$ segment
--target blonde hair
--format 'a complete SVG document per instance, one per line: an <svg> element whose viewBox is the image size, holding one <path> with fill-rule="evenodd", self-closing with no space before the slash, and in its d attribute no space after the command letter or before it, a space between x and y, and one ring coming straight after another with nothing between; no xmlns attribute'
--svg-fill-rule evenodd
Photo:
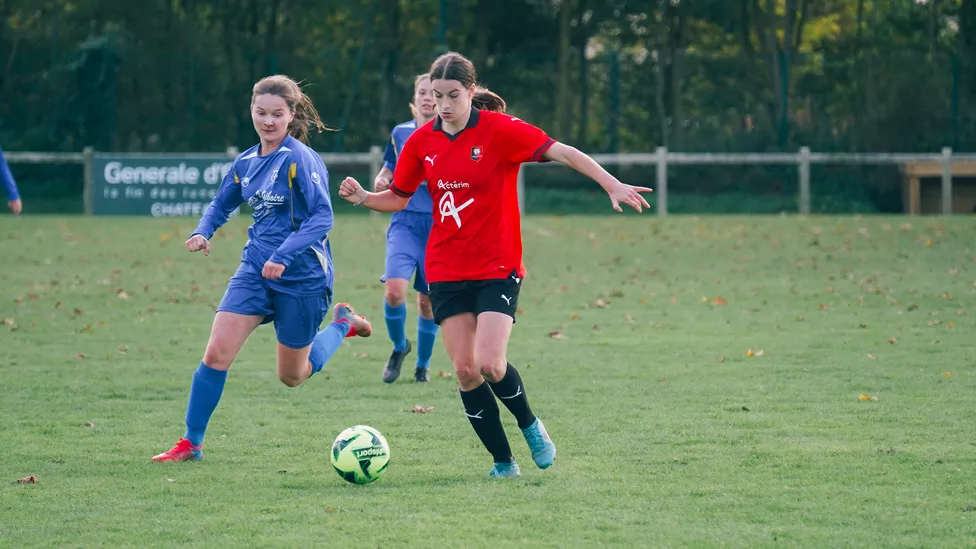
<svg viewBox="0 0 976 549"><path fill-rule="evenodd" d="M285 75L273 75L260 79L252 88L252 105L256 97L260 95L274 95L284 99L289 108L295 115L288 127L289 134L307 144L310 130L315 129L319 133L327 130L334 131L322 122L318 113L311 100L302 90L298 82Z"/></svg>
<svg viewBox="0 0 976 549"><path fill-rule="evenodd" d="M430 79L430 73L425 73L416 76L414 83L414 96L416 93L417 88L420 84L420 83L426 79ZM419 112L416 105L415 105L412 100L409 104L410 111L414 119L420 119Z"/></svg>

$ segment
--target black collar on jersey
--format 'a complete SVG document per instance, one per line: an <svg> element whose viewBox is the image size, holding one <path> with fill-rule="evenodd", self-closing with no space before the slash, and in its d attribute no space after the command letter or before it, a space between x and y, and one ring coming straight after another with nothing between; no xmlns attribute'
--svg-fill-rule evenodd
<svg viewBox="0 0 976 549"><path fill-rule="evenodd" d="M433 122L433 130L442 132L453 142L464 130L475 127L478 123L480 117L480 113L479 109L472 107L469 119L465 127L456 134L450 134L443 130L442 125L442 119L438 115Z"/></svg>

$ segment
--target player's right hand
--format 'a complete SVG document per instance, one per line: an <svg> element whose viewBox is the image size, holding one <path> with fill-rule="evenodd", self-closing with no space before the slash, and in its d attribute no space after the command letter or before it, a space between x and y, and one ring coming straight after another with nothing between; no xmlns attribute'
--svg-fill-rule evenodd
<svg viewBox="0 0 976 549"><path fill-rule="evenodd" d="M209 255L211 247L210 241L202 235L198 234L195 234L188 239L185 243L186 248L191 252L195 252L203 250L205 257Z"/></svg>
<svg viewBox="0 0 976 549"><path fill-rule="evenodd" d="M364 196L366 192L362 187L357 180L351 177L346 177L341 183L339 189L339 196L349 202L355 204L359 203Z"/></svg>

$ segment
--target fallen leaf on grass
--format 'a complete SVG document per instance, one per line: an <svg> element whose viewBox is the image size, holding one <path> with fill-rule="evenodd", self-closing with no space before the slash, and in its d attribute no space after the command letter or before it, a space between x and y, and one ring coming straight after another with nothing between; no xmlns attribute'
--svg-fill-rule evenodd
<svg viewBox="0 0 976 549"><path fill-rule="evenodd" d="M14 299L15 303L22 304L24 301L25 300L21 297L19 296Z"/></svg>
<svg viewBox="0 0 976 549"><path fill-rule="evenodd" d="M421 413L419 414L434 412L435 408L431 406L419 405L415 405L411 408L413 413Z"/></svg>
<svg viewBox="0 0 976 549"><path fill-rule="evenodd" d="M39 298L38 294L33 293L29 293L27 297L31 300L36 300Z"/></svg>
<svg viewBox="0 0 976 549"><path fill-rule="evenodd" d="M625 314L624 316L624 320L628 322L632 322L633 320L632 316L629 314Z"/></svg>
<svg viewBox="0 0 976 549"><path fill-rule="evenodd" d="M972 503L974 504L969 504L965 506L961 507L961 511L964 512L971 512L976 511L976 503Z"/></svg>
<svg viewBox="0 0 976 549"><path fill-rule="evenodd" d="M438 375L442 378L452 378L453 374L449 372L441 371L440 371Z"/></svg>
<svg viewBox="0 0 976 549"><path fill-rule="evenodd" d="M725 355L720 356L722 357L713 357L713 361L715 362L722 363L726 361L727 359Z"/></svg>
<svg viewBox="0 0 976 549"><path fill-rule="evenodd" d="M913 303L914 304L908 305L910 306L906 309L909 311L914 311L918 309L919 307L918 305Z"/></svg>
<svg viewBox="0 0 976 549"><path fill-rule="evenodd" d="M62 301L58 300L60 301L57 301L55 306L57 309L61 309L62 307Z"/></svg>
<svg viewBox="0 0 976 549"><path fill-rule="evenodd" d="M755 350L755 351L751 348L746 351L745 356L750 357L759 357L763 356L765 350L761 349Z"/></svg>
<svg viewBox="0 0 976 549"><path fill-rule="evenodd" d="M566 339L566 337L561 331L555 330L557 331L552 331L548 333L548 337L554 339L562 340Z"/></svg>
<svg viewBox="0 0 976 549"><path fill-rule="evenodd" d="M366 353L354 353L354 357L357 358L364 359L369 357L370 356Z"/></svg>
<svg viewBox="0 0 976 549"><path fill-rule="evenodd" d="M859 328L864 329L868 328L868 325L864 323L860 323L862 324L859 324Z"/></svg>
<svg viewBox="0 0 976 549"><path fill-rule="evenodd" d="M942 324L942 321L940 320L933 320L926 323L930 326L938 326Z"/></svg>
<svg viewBox="0 0 976 549"><path fill-rule="evenodd" d="M336 513L339 511L335 508L331 507L325 507L324 511L327 513Z"/></svg>
<svg viewBox="0 0 976 549"><path fill-rule="evenodd" d="M718 296L713 299L709 302L713 305L719 306L723 306L727 304L727 300L720 296Z"/></svg>
<svg viewBox="0 0 976 549"><path fill-rule="evenodd" d="M941 374L941 375L945 377L951 377L953 376L952 372L945 372Z"/></svg>
<svg viewBox="0 0 976 549"><path fill-rule="evenodd" d="M948 324L949 329L950 328L953 328L955 324L953 324L955 323L950 321Z"/></svg>
<svg viewBox="0 0 976 549"><path fill-rule="evenodd" d="M21 484L36 484L38 481L37 477L33 475L30 475L30 476L18 479L17 482Z"/></svg>
<svg viewBox="0 0 976 549"><path fill-rule="evenodd" d="M84 353L79 353L75 355L74 358L80 360L87 359L88 357L89 356Z"/></svg>
<svg viewBox="0 0 976 549"><path fill-rule="evenodd" d="M176 479L172 478L167 478L166 480L169 482L176 482Z"/></svg>
<svg viewBox="0 0 976 549"><path fill-rule="evenodd" d="M889 343L893 345L897 343L897 338L893 337L891 337L888 341Z"/></svg>
<svg viewBox="0 0 976 549"><path fill-rule="evenodd" d="M124 290L120 289L116 292L119 298L127 300L130 299L130 295Z"/></svg>
<svg viewBox="0 0 976 549"><path fill-rule="evenodd" d="M611 297L624 297L624 293L620 290L614 290L610 293Z"/></svg>
<svg viewBox="0 0 976 549"><path fill-rule="evenodd" d="M15 325L15 323L14 319L10 318L4 318L2 322L2 324L9 326L11 326Z"/></svg>
<svg viewBox="0 0 976 549"><path fill-rule="evenodd" d="M604 300L600 299L599 299L595 302L595 306L599 308L607 308L607 304Z"/></svg>
<svg viewBox="0 0 976 549"><path fill-rule="evenodd" d="M859 400L863 400L861 401L867 400L874 401L878 400L876 396L871 396L864 394L859 394L858 396Z"/></svg>
<svg viewBox="0 0 976 549"><path fill-rule="evenodd" d="M878 356L869 353L867 356L871 359L873 360L877 360L878 358Z"/></svg>
<svg viewBox="0 0 976 549"><path fill-rule="evenodd" d="M86 422L85 425L86 427L94 429L95 428L95 424L94 423L89 421L90 422Z"/></svg>
<svg viewBox="0 0 976 549"><path fill-rule="evenodd" d="M570 318L574 320L578 320L581 319L581 315L575 312L573 312L570 314Z"/></svg>
<svg viewBox="0 0 976 549"><path fill-rule="evenodd" d="M83 312L80 308L76 308L73 310L73 314L77 316L81 316L83 313Z"/></svg>

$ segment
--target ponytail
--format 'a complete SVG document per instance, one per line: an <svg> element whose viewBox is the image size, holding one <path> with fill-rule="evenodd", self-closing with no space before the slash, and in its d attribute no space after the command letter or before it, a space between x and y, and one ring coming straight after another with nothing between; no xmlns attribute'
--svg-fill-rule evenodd
<svg viewBox="0 0 976 549"><path fill-rule="evenodd" d="M308 145L308 139L310 130L317 130L317 134L326 131L335 131L334 129L327 126L322 122L320 117L310 98L304 92L300 92L300 96L295 108L295 117L289 125L289 132L293 137Z"/></svg>
<svg viewBox="0 0 976 549"><path fill-rule="evenodd" d="M472 105L480 110L484 110L502 113L506 112L507 105L505 101L497 94L484 87L477 87L474 95L472 99Z"/></svg>

